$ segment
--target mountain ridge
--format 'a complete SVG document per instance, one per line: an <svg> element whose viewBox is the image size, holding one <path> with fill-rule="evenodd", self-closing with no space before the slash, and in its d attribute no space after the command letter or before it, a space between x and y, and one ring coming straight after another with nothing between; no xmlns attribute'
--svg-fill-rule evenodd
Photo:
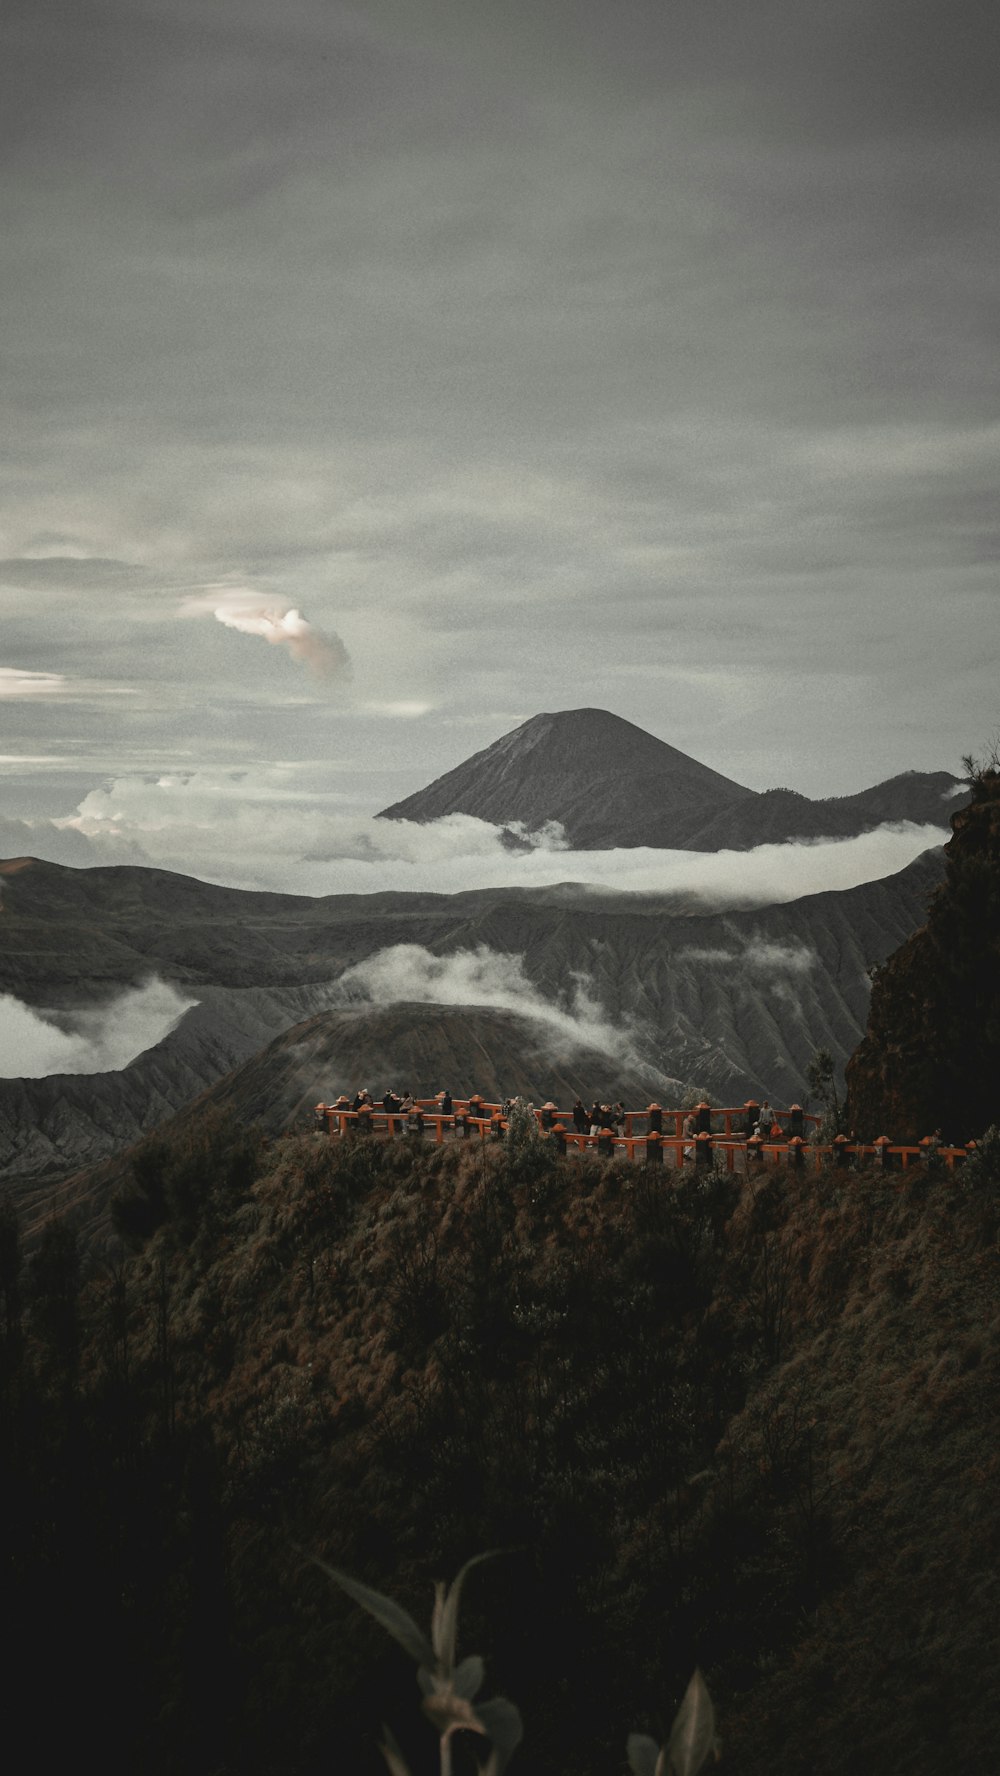
<svg viewBox="0 0 1000 1776"><path fill-rule="evenodd" d="M783 787L757 792L728 778L622 718L604 710L584 709L536 715L415 793L381 810L378 817L425 822L460 812L502 826L535 831L556 820L574 849L655 848L696 850L739 849L798 839L851 837L887 822L908 821L946 826L963 781L946 772L904 772L852 795L815 800Z"/></svg>
<svg viewBox="0 0 1000 1776"><path fill-rule="evenodd" d="M38 1209L81 1166L102 1163L316 1013L354 1010L378 1019L384 1007L362 979L348 1008L341 976L379 954L405 951L394 1003L420 999L420 980L462 957L486 956L482 1011L493 980L572 1019L575 984L582 979L600 1022L624 1033L657 1070L732 1103L765 1091L775 1102L805 1100L805 1066L820 1046L842 1064L861 1038L868 1010L870 966L884 961L925 918L928 898L944 872L943 853L933 849L883 881L749 910L673 910L616 896L583 905L493 891L427 896L337 897L321 903L177 880L184 917L177 918L170 873L116 865L111 882L65 866L37 865L43 916L29 868L8 879L0 924L4 945L0 986L33 1005L91 1004L155 973L200 1000L165 1038L118 1073L0 1081L0 1169L11 1192ZM390 1045L369 1055L367 1084L385 1086L384 1069L404 1058ZM436 1003L430 1016L445 1021L463 996L458 975L452 1003ZM315 1079L315 1099L332 1088L333 1080ZM338 1090L362 1083L345 1073ZM617 1067L624 1083L628 1069L623 1051Z"/></svg>

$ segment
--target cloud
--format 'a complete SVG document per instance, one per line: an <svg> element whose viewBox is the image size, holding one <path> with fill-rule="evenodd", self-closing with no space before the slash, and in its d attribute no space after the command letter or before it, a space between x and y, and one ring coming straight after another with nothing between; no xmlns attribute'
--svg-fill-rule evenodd
<svg viewBox="0 0 1000 1776"><path fill-rule="evenodd" d="M434 704L428 701L399 699L388 701L369 701L363 706L366 712L395 719L418 719L429 713L434 708Z"/></svg>
<svg viewBox="0 0 1000 1776"><path fill-rule="evenodd" d="M510 1011L536 1022L546 1051L555 1057L568 1056L583 1046L595 1048L665 1086L669 1079L650 1056L639 1027L612 1023L603 1013L587 976L574 972L565 1005L556 1005L544 999L527 976L521 956L493 951L486 945L441 956L415 944L399 944L382 950L344 972L338 984L348 1001L362 1000L381 1006L405 1001L464 1006L479 1006Z"/></svg>
<svg viewBox="0 0 1000 1776"><path fill-rule="evenodd" d="M71 700L86 700L96 696L133 696L137 694L132 688L104 684L96 680L72 679L58 672L43 672L0 666L0 699L26 699L61 698Z"/></svg>
<svg viewBox="0 0 1000 1776"><path fill-rule="evenodd" d="M22 588L44 590L50 589L89 590L141 579L145 570L137 564L105 557L95 557L64 553L41 553L0 559L0 583Z"/></svg>
<svg viewBox="0 0 1000 1776"><path fill-rule="evenodd" d="M792 942L784 943L757 938L752 938L735 949L690 947L678 951L678 958L710 966L727 966L772 975L777 972L800 974L806 973L816 965L819 959L814 951L804 944Z"/></svg>
<svg viewBox="0 0 1000 1776"><path fill-rule="evenodd" d="M60 1011L31 1008L10 994L0 994L0 1078L33 1078L56 1074L92 1074L124 1069L136 1057L162 1040L196 1001L182 996L174 987L155 977L97 1007Z"/></svg>
<svg viewBox="0 0 1000 1776"><path fill-rule="evenodd" d="M338 635L323 633L311 625L298 609L285 605L265 604L257 592L217 587L208 589L205 594L183 600L180 615L190 617L211 613L218 622L241 633L259 637L269 644L285 647L292 658L306 665L316 676L324 678L345 678L351 676L351 662L346 648Z"/></svg>
<svg viewBox="0 0 1000 1776"><path fill-rule="evenodd" d="M50 820L42 819L23 820L0 815L0 855L7 858L31 856L67 866L87 867L99 861L93 846L85 835L72 828L60 828Z"/></svg>
<svg viewBox="0 0 1000 1776"><path fill-rule="evenodd" d="M426 824L341 812L339 792L307 792L277 769L248 768L240 771L121 777L87 795L74 814L51 824L52 837L79 834L91 844L94 863L147 863L229 885L312 895L396 891L449 893L506 887L541 890L574 883L586 894L629 894L682 899L717 908L742 908L787 902L808 894L849 888L896 873L923 851L942 844L948 835L943 827L899 823L850 839L762 845L750 851L690 852L644 848L572 852L557 824L520 836L523 845L513 850L503 828L459 813ZM34 823L34 854L45 856L43 823Z"/></svg>

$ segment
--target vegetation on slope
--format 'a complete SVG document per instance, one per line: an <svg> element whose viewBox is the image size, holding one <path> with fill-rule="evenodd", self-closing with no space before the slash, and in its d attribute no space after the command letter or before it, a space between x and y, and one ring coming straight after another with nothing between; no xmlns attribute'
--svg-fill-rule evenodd
<svg viewBox="0 0 1000 1776"><path fill-rule="evenodd" d="M984 765L968 759L973 800L952 818L952 837L945 849L947 875L931 901L927 923L875 973L866 1037L848 1064L849 1117L865 1139L888 1131L900 1140L917 1139L939 1126L949 1140L965 1143L996 1121L1000 1070L1000 760L994 754Z"/></svg>
<svg viewBox="0 0 1000 1776"><path fill-rule="evenodd" d="M305 1556L318 1555L423 1615L429 1583L488 1546L510 1551L479 1571L463 1606L463 1637L490 1655L488 1686L518 1703L527 1732L515 1770L604 1774L621 1768L626 1733L639 1728L661 1740L696 1663L708 1676L730 1767L747 1773L987 1769L997 1742L998 1617L990 1579L1000 1536L994 1421L1000 1338L997 1247L1000 1163L994 1139L960 1173L779 1172L753 1182L706 1169L682 1178L613 1163L559 1161L529 1133L500 1149L299 1137L269 1144L213 1117L141 1152L119 1222L135 1250L80 1284L72 1233L53 1222L27 1268L19 1262L13 1217L0 1223L6 1612L19 1625L8 1732L22 1719L41 1764L71 1745L98 1744L107 1770L250 1776L377 1768L377 1723L388 1720L415 1773L434 1766L410 1666ZM39 1720L26 1701L37 1669L49 1670L61 1704Z"/></svg>

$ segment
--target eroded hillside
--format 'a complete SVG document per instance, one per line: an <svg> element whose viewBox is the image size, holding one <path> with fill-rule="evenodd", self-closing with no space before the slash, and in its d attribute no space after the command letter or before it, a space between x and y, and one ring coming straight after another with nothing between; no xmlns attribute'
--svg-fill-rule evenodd
<svg viewBox="0 0 1000 1776"><path fill-rule="evenodd" d="M537 1020L523 1051L533 1059L517 1082L536 1096L565 1050L545 1043L545 1009L573 1022L583 995L578 1044L592 1048L602 1025L603 1061L564 1069L575 1090L601 1092L608 1065L621 1082L614 1096L664 1076L691 1083L723 1104L766 1095L780 1103L807 1100L806 1067L818 1047L843 1064L863 1033L870 990L868 969L883 960L921 923L942 867L940 853L928 852L893 878L756 910L713 912L621 896L492 891L451 896L393 894L313 900L222 889L159 871L123 868L80 871L31 862L4 878L0 925L3 987L35 1007L94 1005L155 975L199 1002L162 1041L119 1072L0 1082L0 1165L7 1182L35 1200L82 1166L103 1163L301 1022L322 1011L372 1010L371 1034L358 1056L329 1057L341 1073L301 1081L300 1098L367 1085L380 1091L405 1066L416 1094L439 1090L446 1061L454 1083L458 1056L427 1049L428 1006L414 1011L408 1031L402 1005L420 999L423 979L442 1019L468 1001L467 964L441 984L441 967L451 959L487 956L476 982L480 1013L499 995L502 1008ZM375 984L345 974L388 954ZM469 1070L483 1065L473 1039ZM499 1079L500 1096L516 1085Z"/></svg>

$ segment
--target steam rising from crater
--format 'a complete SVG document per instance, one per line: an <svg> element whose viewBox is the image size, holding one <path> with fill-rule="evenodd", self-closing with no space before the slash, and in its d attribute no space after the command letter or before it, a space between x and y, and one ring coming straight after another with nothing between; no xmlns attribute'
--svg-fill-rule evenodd
<svg viewBox="0 0 1000 1776"><path fill-rule="evenodd" d="M319 677L351 677L351 662L345 646L337 635L324 633L313 627L296 607L268 605L253 591L209 588L205 595L185 600L180 612L184 617L210 614L225 627L260 638L271 645L284 646L293 659L305 665Z"/></svg>

